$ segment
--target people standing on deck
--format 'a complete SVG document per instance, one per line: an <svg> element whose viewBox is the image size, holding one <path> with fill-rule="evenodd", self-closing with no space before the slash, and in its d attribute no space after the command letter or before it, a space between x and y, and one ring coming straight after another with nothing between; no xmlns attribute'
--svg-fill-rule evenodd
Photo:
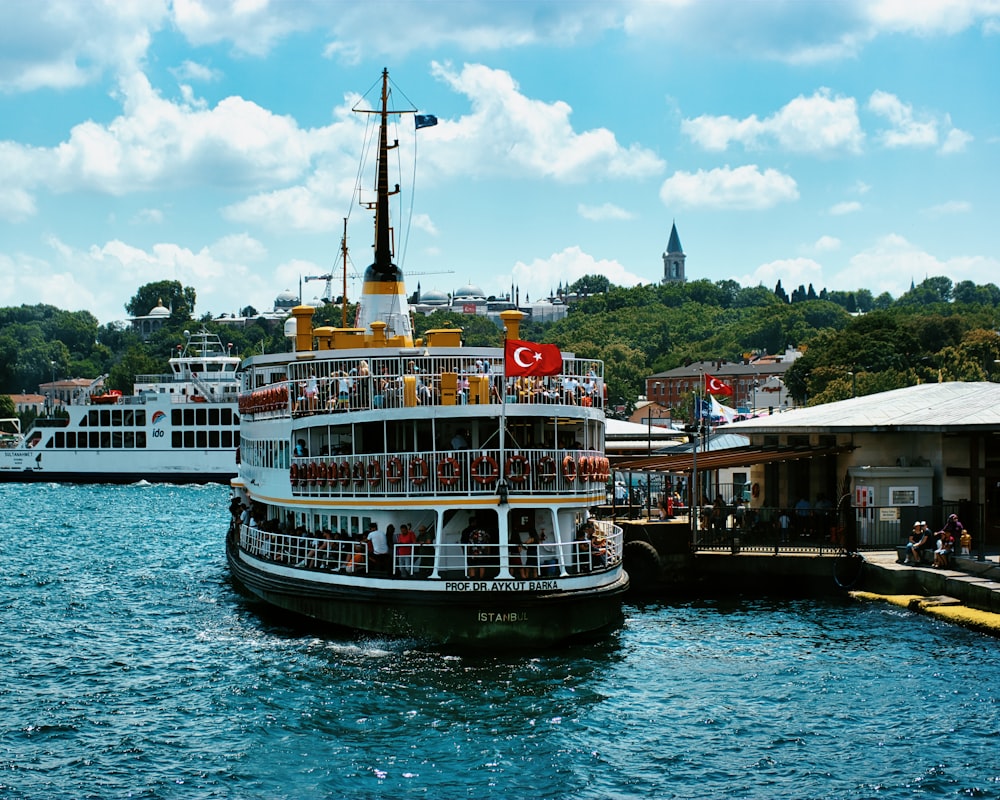
<svg viewBox="0 0 1000 800"><path fill-rule="evenodd" d="M396 538L397 545L396 550L399 567L399 574L403 577L411 577L415 574L414 563L414 546L417 540L416 536L409 524L403 523Z"/></svg>
<svg viewBox="0 0 1000 800"><path fill-rule="evenodd" d="M417 556L414 565L415 572L423 569L426 567L433 569L434 557L434 535L432 531L429 531L426 525L422 524L418 526L416 538L417 544Z"/></svg>
<svg viewBox="0 0 1000 800"><path fill-rule="evenodd" d="M385 532L379 530L377 523L371 522L369 532L366 538L370 557L373 565L375 569L381 572L388 572L388 561L389 554L388 543Z"/></svg>
<svg viewBox="0 0 1000 800"><path fill-rule="evenodd" d="M523 544L524 552L524 559L521 574L521 578L527 580L537 579L539 572L538 536L532 527L528 532Z"/></svg>
<svg viewBox="0 0 1000 800"><path fill-rule="evenodd" d="M539 557L540 573L542 577L554 577L558 575L558 552L555 543L548 541L545 529L543 526L539 533L539 543L538 547Z"/></svg>

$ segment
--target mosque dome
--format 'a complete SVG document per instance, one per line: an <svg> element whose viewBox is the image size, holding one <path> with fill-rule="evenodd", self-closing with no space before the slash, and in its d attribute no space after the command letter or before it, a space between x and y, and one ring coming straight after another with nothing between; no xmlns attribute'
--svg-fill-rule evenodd
<svg viewBox="0 0 1000 800"><path fill-rule="evenodd" d="M162 300L158 300L157 306L152 309L147 316L154 317L169 317L170 312L167 308L162 305Z"/></svg>
<svg viewBox="0 0 1000 800"><path fill-rule="evenodd" d="M450 300L446 292L439 290L429 290L422 293L420 297L420 302L429 305L448 305Z"/></svg>
<svg viewBox="0 0 1000 800"><path fill-rule="evenodd" d="M454 296L456 300L461 299L485 299L486 296L481 288L471 284L461 287L455 291Z"/></svg>
<svg viewBox="0 0 1000 800"><path fill-rule="evenodd" d="M294 307L298 304L298 298L296 294L291 291L286 289L278 294L275 300L275 310L284 309L290 309Z"/></svg>

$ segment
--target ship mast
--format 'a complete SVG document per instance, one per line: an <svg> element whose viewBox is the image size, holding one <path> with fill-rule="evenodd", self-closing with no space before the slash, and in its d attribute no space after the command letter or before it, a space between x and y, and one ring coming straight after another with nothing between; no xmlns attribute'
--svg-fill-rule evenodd
<svg viewBox="0 0 1000 800"><path fill-rule="evenodd" d="M389 85L388 70L383 69L379 110L353 109L361 113L378 113L380 118L375 202L363 202L364 207L375 211L374 259L365 272L363 289L359 304L356 326L371 332L371 323L378 321L385 322L389 337L401 337L399 341L405 346L412 346L412 329L402 272L393 261L392 236L389 215L389 197L399 193L399 183L390 191L388 173L388 150L398 148L398 141L388 142L388 116L414 112L414 110L388 110Z"/></svg>

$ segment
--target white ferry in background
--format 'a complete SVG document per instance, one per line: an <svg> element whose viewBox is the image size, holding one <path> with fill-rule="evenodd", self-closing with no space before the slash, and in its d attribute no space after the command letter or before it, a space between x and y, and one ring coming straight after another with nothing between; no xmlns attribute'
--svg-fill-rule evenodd
<svg viewBox="0 0 1000 800"><path fill-rule="evenodd" d="M610 465L604 455L605 432L603 364L518 339L521 311L504 311L505 335L497 330L497 347L463 347L459 328L431 329L422 340L413 338L402 273L393 262L388 214L387 124L388 110L389 77L383 72L380 115L374 263L366 270L356 327L312 327L312 307L293 308L294 352L249 357L241 367L241 463L233 487L227 557L234 580L250 593L280 609L353 629L463 645L539 645L592 635L618 624L628 580L622 566L622 530L610 522L593 518L589 509L604 502Z"/></svg>
<svg viewBox="0 0 1000 800"><path fill-rule="evenodd" d="M169 374L136 375L133 396L112 392L84 395L65 407L67 416L37 418L22 435L0 447L0 482L132 483L139 481L181 483L228 482L235 474L239 442L238 377L239 358L224 347L219 337L203 329L195 334L185 333L186 344L179 346L179 354L169 360Z"/></svg>

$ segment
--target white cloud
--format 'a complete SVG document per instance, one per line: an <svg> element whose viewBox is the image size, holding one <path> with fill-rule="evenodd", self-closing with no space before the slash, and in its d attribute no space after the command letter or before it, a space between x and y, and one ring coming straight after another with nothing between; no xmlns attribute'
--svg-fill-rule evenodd
<svg viewBox="0 0 1000 800"><path fill-rule="evenodd" d="M515 170L525 175L547 177L566 182L575 182L603 177L621 178L639 178L660 173L665 165L653 152L637 145L621 146L611 131L603 127L577 133L570 122L571 107L561 100L548 103L524 96L509 72L467 63L459 73L442 64L433 63L433 74L454 90L467 96L472 106L472 113L455 121L439 120L438 126L428 129L422 149L422 160L431 159L433 171L443 174L481 175L486 173L510 175Z"/></svg>
<svg viewBox="0 0 1000 800"><path fill-rule="evenodd" d="M864 287L870 289L875 296L887 291L896 298L908 290L911 280L919 282L928 276L946 275L956 282L970 280L977 284L996 283L996 276L1000 271L1000 259L978 256L957 256L943 260L921 250L901 236L893 234L878 239L873 246L854 255L843 270L831 277L830 285L841 288L852 287Z"/></svg>
<svg viewBox="0 0 1000 800"><path fill-rule="evenodd" d="M499 277L494 283L494 292L508 292L511 281L520 289L522 301L526 294L536 300L547 296L561 284L565 286L587 275L604 275L613 284L621 286L633 286L643 282L641 278L630 272L619 262L612 260L599 260L574 245L543 259L535 259L530 263L516 262L509 280L504 276Z"/></svg>
<svg viewBox="0 0 1000 800"><path fill-rule="evenodd" d="M660 190L660 197L664 204L721 209L768 209L782 202L797 200L799 195L795 179L773 169L766 169L762 173L755 164L733 168L728 166L707 171L700 170L696 173L677 172L663 183Z"/></svg>
<svg viewBox="0 0 1000 800"><path fill-rule="evenodd" d="M967 144L971 142L974 137L970 134L953 127L947 133L940 150L941 154L950 154L964 151Z"/></svg>
<svg viewBox="0 0 1000 800"><path fill-rule="evenodd" d="M967 201L950 201L927 208L925 213L933 217L937 217L969 213L972 209L972 204Z"/></svg>
<svg viewBox="0 0 1000 800"><path fill-rule="evenodd" d="M829 252L838 250L841 245L841 239L827 235L822 236L814 243L813 248L816 252Z"/></svg>
<svg viewBox="0 0 1000 800"><path fill-rule="evenodd" d="M816 260L805 258L792 258L772 261L761 265L751 274L737 279L744 286L762 285L769 288L774 288L779 280L786 292L790 295L792 291L800 285L807 287L810 283L818 293L823 287L823 272L822 267Z"/></svg>
<svg viewBox="0 0 1000 800"><path fill-rule="evenodd" d="M829 209L829 213L834 216L839 216L859 212L862 208L862 204L857 201L844 201L835 204Z"/></svg>
<svg viewBox="0 0 1000 800"><path fill-rule="evenodd" d="M620 220L628 220L633 218L632 214L626 210L616 205L609 203L605 203L599 206L592 206L584 204L579 204L577 210L579 215L584 218L593 221Z"/></svg>
<svg viewBox="0 0 1000 800"><path fill-rule="evenodd" d="M153 208L144 208L138 210L133 216L131 220L132 224L161 224L165 218L162 210Z"/></svg>
<svg viewBox="0 0 1000 800"><path fill-rule="evenodd" d="M222 77L222 73L218 70L190 60L185 60L179 67L173 68L169 71L180 81L191 81L212 82L218 80Z"/></svg>
<svg viewBox="0 0 1000 800"><path fill-rule="evenodd" d="M27 92L42 88L65 89L82 86L94 81L106 72L134 69L145 57L152 35L165 21L167 14L167 0L149 0L121 3L102 0L34 0L30 3L0 2L0 91Z"/></svg>
<svg viewBox="0 0 1000 800"><path fill-rule="evenodd" d="M0 219L5 219L11 222L20 222L34 215L37 209L33 197L23 189L15 187L0 188Z"/></svg>
<svg viewBox="0 0 1000 800"><path fill-rule="evenodd" d="M941 153L948 154L963 150L973 137L966 132L950 126L950 120L947 114L938 118L927 112L917 115L911 105L903 102L896 95L876 89L871 96L868 103L869 110L887 120L891 127L880 131L878 139L887 148L914 147L934 147L938 145L942 130L947 129L941 149Z"/></svg>
<svg viewBox="0 0 1000 800"><path fill-rule="evenodd" d="M855 153L860 152L864 138L857 112L857 104L854 98L832 97L829 89L821 89L809 97L799 96L788 103L773 115L760 121L755 114L741 120L726 116L717 117L706 115L682 121L681 130L704 149L723 152L732 142L738 142L748 149L758 149L771 144L790 152L824 154L840 151Z"/></svg>

